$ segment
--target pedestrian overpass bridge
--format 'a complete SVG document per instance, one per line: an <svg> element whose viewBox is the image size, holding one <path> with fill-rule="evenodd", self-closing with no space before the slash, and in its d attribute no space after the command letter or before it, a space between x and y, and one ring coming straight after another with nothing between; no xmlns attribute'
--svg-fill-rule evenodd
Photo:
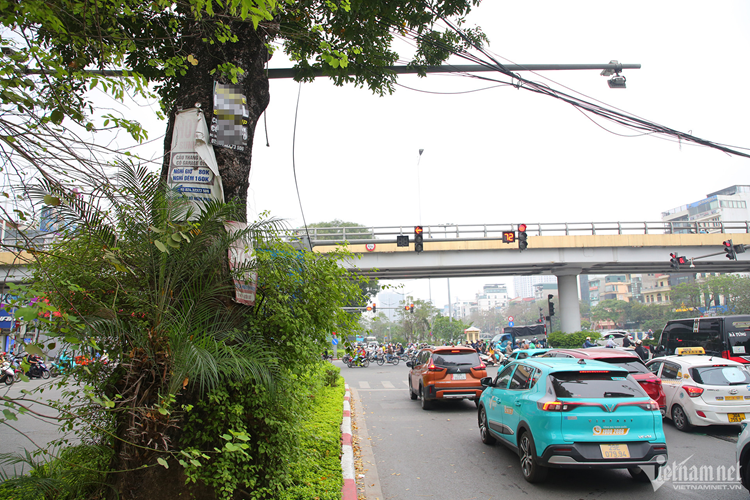
<svg viewBox="0 0 750 500"><path fill-rule="evenodd" d="M739 253L736 261L727 259L723 243L731 238L733 245L750 245L749 221L733 223L725 222L707 228L693 223L640 223L597 223L549 225L537 224L527 226L528 248L520 252L517 243L503 243L500 234L515 228L511 226L450 226L424 227L423 253L414 252L413 227L406 228L409 232L396 228L355 228L325 228L326 233L310 233L311 248L316 252L327 253L346 241L347 248L356 256L347 264L351 270L362 275L384 279L402 279L534 275L553 275L557 276L561 323L564 332L580 331L580 317L578 297L578 274L650 274L679 272L700 273L723 273L750 272L750 253ZM676 270L671 267L670 252L689 257L690 263ZM409 247L399 247L395 241L400 232L409 235Z"/></svg>
<svg viewBox="0 0 750 500"><path fill-rule="evenodd" d="M750 245L750 221L733 222L639 222L527 224L528 248L520 252L517 243L502 243L502 232L517 230L517 224L458 225L424 226L423 252L414 252L414 226L404 227L309 228L294 231L289 240L301 240L303 247L319 253L335 251L342 243L355 255L346 265L353 272L382 279L402 279L534 275L553 275L557 277L562 331L569 332L581 330L578 296L578 274L650 274L678 272L670 266L670 252L689 257L690 265L680 267L679 272L700 273L723 273L750 272L750 252L739 254L737 260L726 259L723 242L731 239L734 245ZM27 268L34 255L27 252L0 251L0 268L4 282L24 283L32 279ZM10 240L3 230L0 234L0 244L5 248L24 248L28 242ZM397 246L397 236L409 236L409 246Z"/></svg>

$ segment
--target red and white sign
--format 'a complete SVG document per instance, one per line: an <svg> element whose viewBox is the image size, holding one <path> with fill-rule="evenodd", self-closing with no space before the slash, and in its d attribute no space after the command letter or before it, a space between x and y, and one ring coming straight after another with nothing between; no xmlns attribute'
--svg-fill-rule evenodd
<svg viewBox="0 0 750 500"><path fill-rule="evenodd" d="M369 243L365 245L367 251L371 252L375 250L376 246L376 245L372 243Z"/></svg>
<svg viewBox="0 0 750 500"><path fill-rule="evenodd" d="M509 315L508 320L510 322L514 321L514 319L511 315L510 317Z"/></svg>

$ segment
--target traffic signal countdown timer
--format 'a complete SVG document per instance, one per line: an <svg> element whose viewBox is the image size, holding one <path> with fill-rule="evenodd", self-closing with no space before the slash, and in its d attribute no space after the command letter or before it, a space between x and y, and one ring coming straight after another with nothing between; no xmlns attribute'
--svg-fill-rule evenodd
<svg viewBox="0 0 750 500"><path fill-rule="evenodd" d="M415 251L419 253L423 251L423 226L415 226L414 231L414 247Z"/></svg>
<svg viewBox="0 0 750 500"><path fill-rule="evenodd" d="M518 229L518 240L519 250L521 251L525 250L528 246L526 229L527 229L526 224L519 224Z"/></svg>
<svg viewBox="0 0 750 500"><path fill-rule="evenodd" d="M502 242L505 243L514 243L516 240L516 235L515 231L503 231L502 234Z"/></svg>

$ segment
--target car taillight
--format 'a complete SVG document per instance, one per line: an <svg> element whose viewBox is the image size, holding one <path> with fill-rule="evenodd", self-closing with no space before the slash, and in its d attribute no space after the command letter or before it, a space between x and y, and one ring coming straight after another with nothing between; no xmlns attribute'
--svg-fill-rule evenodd
<svg viewBox="0 0 750 500"><path fill-rule="evenodd" d="M484 370L486 369L486 365L482 362L480 362L480 365L473 367L472 368L472 369L477 370Z"/></svg>
<svg viewBox="0 0 750 500"><path fill-rule="evenodd" d="M703 389L698 387L687 385L683 385L682 387L688 394L691 398L699 397L704 391Z"/></svg>
<svg viewBox="0 0 750 500"><path fill-rule="evenodd" d="M428 371L442 371L444 368L436 366L434 363L434 362L431 361L429 366L428 367Z"/></svg>
<svg viewBox="0 0 750 500"><path fill-rule="evenodd" d="M650 402L640 404L639 406L643 409L647 411L658 411L660 410L659 406L657 402L653 400L648 401Z"/></svg>
<svg viewBox="0 0 750 500"><path fill-rule="evenodd" d="M569 411L578 405L569 403L557 401L551 401L543 402L539 401L541 402L537 402L538 408L543 411L559 412Z"/></svg>

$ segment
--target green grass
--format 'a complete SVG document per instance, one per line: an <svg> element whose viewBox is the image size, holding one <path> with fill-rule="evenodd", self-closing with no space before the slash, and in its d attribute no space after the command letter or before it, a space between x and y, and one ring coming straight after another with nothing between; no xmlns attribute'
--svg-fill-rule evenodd
<svg viewBox="0 0 750 500"><path fill-rule="evenodd" d="M340 428L343 411L344 379L337 375L336 386L322 385L312 396L312 407L309 417L300 425L300 452L290 463L292 486L283 493L279 500L340 500L343 482L340 458L341 443L340 439L341 433Z"/></svg>

